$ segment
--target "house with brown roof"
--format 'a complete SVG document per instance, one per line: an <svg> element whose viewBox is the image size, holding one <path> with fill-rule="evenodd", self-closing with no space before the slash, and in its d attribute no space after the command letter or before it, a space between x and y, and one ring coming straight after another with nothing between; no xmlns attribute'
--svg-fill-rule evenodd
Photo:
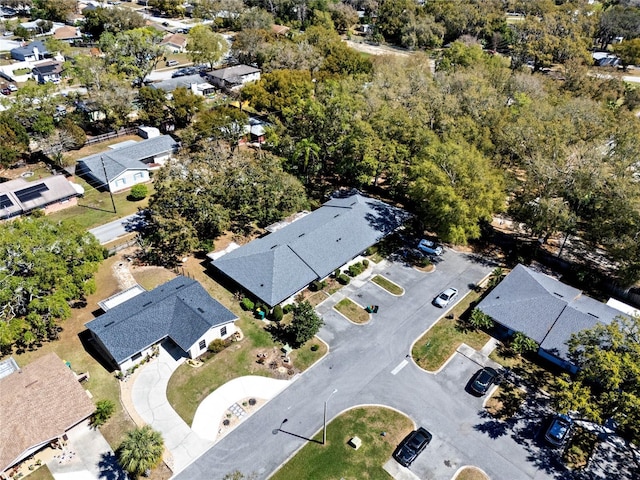
<svg viewBox="0 0 640 480"><path fill-rule="evenodd" d="M95 407L73 372L54 352L40 358L0 379L0 409L2 421L0 423L0 472L5 472L16 464L62 437L93 414Z"/></svg>
<svg viewBox="0 0 640 480"><path fill-rule="evenodd" d="M168 50L173 53L181 53L185 50L187 43L187 36L177 33L166 36L160 43L163 46Z"/></svg>
<svg viewBox="0 0 640 480"><path fill-rule="evenodd" d="M277 36L283 36L288 34L290 30L290 27L282 25L274 24L271 27L271 31Z"/></svg>
<svg viewBox="0 0 640 480"><path fill-rule="evenodd" d="M64 42L71 43L82 38L82 36L79 28L74 26L65 25L55 30L53 36L56 39Z"/></svg>

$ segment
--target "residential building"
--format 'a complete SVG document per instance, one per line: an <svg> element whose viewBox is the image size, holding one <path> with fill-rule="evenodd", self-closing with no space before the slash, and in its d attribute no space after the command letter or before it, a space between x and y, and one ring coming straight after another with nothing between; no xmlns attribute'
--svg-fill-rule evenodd
<svg viewBox="0 0 640 480"><path fill-rule="evenodd" d="M39 63L32 68L32 75L40 85L48 82L57 83L60 81L63 68L62 62L54 61L48 61Z"/></svg>
<svg viewBox="0 0 640 480"><path fill-rule="evenodd" d="M137 142L129 141L114 145L104 152L80 159L76 170L77 174L84 177L97 188L105 188L112 192L122 191L130 188L134 185L150 181L150 170L159 168L178 149L178 144L170 135L162 135Z"/></svg>
<svg viewBox="0 0 640 480"><path fill-rule="evenodd" d="M71 430L92 415L95 410L95 406L69 366L54 353L50 353L7 375L0 378L0 409L2 421L0 421L0 472L10 476L9 469L34 453L63 437Z"/></svg>
<svg viewBox="0 0 640 480"><path fill-rule="evenodd" d="M184 35L179 33L175 33L167 36L159 43L166 48L169 52L174 53L180 53L184 52L187 44L187 37Z"/></svg>
<svg viewBox="0 0 640 480"><path fill-rule="evenodd" d="M55 30L53 36L56 39L68 43L72 43L83 38L79 27L65 25Z"/></svg>
<svg viewBox="0 0 640 480"><path fill-rule="evenodd" d="M351 192L345 196L335 196L315 211L263 237L257 239L220 257L212 262L213 268L233 281L259 300L272 307L290 298L312 282L326 277L360 254L369 247L400 228L409 217L407 212L378 200L366 197L357 192Z"/></svg>
<svg viewBox="0 0 640 480"><path fill-rule="evenodd" d="M509 334L520 332L539 344L538 355L572 372L577 371L577 366L572 364L568 356L568 341L574 333L594 327L597 323L610 324L616 317L625 316L622 312L583 294L580 290L565 284L554 278L523 265L517 265L476 307L489 316Z"/></svg>
<svg viewBox="0 0 640 480"><path fill-rule="evenodd" d="M37 61L47 57L49 53L43 41L37 40L39 41L34 41L24 46L18 47L10 50L11 58L18 61Z"/></svg>
<svg viewBox="0 0 640 480"><path fill-rule="evenodd" d="M153 290L141 293L125 291L126 300L121 302L108 299L102 302L101 306L111 305L106 312L86 325L91 334L99 352L115 367L122 371L126 371L151 353L155 347L166 341L174 343L190 358L195 358L204 352L215 338L227 339L236 332L235 325L236 315L227 309L209 295L196 280L179 276Z"/></svg>
<svg viewBox="0 0 640 480"><path fill-rule="evenodd" d="M45 214L54 212L68 207L77 205L77 197L84 193L82 186L69 182L63 175L57 175L30 182L22 178L6 182L0 184L0 219L4 219L19 216L40 209L44 209Z"/></svg>
<svg viewBox="0 0 640 480"><path fill-rule="evenodd" d="M207 73L208 78L210 83L220 89L233 90L238 88L248 83L260 80L260 69L246 65L237 65L235 66L229 67L212 71Z"/></svg>

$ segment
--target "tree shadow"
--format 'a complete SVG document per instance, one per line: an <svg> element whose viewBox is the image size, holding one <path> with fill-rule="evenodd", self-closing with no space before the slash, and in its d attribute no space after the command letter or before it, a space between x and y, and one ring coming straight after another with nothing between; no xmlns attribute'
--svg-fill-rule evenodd
<svg viewBox="0 0 640 480"><path fill-rule="evenodd" d="M115 454L111 452L103 453L98 463L98 467L100 471L99 480L126 480L128 477L117 462L117 458Z"/></svg>
<svg viewBox="0 0 640 480"><path fill-rule="evenodd" d="M474 426L474 429L480 432L487 434L489 438L494 439L507 435L511 429L511 428L507 422L498 420L489 420L485 422Z"/></svg>

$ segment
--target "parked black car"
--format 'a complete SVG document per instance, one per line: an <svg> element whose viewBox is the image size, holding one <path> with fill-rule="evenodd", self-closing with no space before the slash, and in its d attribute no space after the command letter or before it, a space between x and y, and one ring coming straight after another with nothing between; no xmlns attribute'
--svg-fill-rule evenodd
<svg viewBox="0 0 640 480"><path fill-rule="evenodd" d="M573 425L573 420L568 415L562 414L556 414L552 420L545 434L545 440L551 445L555 447L559 447L563 446L569 437L570 437Z"/></svg>
<svg viewBox="0 0 640 480"><path fill-rule="evenodd" d="M470 390L475 393L482 395L486 394L489 389L497 380L499 375L497 371L490 367L485 367L477 372L474 376L473 380L469 386Z"/></svg>
<svg viewBox="0 0 640 480"><path fill-rule="evenodd" d="M393 458L405 467L409 467L417 457L431 441L432 435L427 430L421 427L410 433L397 447L393 454Z"/></svg>

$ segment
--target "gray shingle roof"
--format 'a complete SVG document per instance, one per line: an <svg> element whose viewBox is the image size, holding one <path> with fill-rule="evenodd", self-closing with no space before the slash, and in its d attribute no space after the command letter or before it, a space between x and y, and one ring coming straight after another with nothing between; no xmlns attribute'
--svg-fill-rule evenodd
<svg viewBox="0 0 640 480"><path fill-rule="evenodd" d="M172 78L167 79L159 82L150 84L150 87L158 90L162 90L166 92L172 92L178 88L182 87L190 89L192 84L201 84L206 82L199 74L193 74L195 75L190 75Z"/></svg>
<svg viewBox="0 0 640 480"><path fill-rule="evenodd" d="M507 276L477 307L502 325L514 331L519 331L536 341L543 349L559 358L566 360L568 351L566 343L574 333L593 327L599 322L605 324L611 323L621 312L585 295L581 291L544 274L532 270L522 265L518 265Z"/></svg>
<svg viewBox="0 0 640 480"><path fill-rule="evenodd" d="M113 149L87 157L78 160L79 174L89 174L101 182L106 185L107 181L103 170L101 158L103 159L109 180L112 180L125 171L131 169L149 169L142 161L152 157L174 151L179 144L169 135L162 135L160 136L148 139L118 148Z"/></svg>
<svg viewBox="0 0 640 480"><path fill-rule="evenodd" d="M113 308L93 321L87 323L86 327L98 337L114 359L119 364L139 352L168 336L185 351L189 350L198 339L213 327L234 321L237 317L209 295L197 281L180 276L148 292L143 293Z"/></svg>
<svg viewBox="0 0 640 480"><path fill-rule="evenodd" d="M215 260L212 265L270 306L276 305L317 279L323 278L399 227L409 216L405 211L375 199L367 198L357 193L347 197L333 198L320 208L285 227L264 237L255 240Z"/></svg>
<svg viewBox="0 0 640 480"><path fill-rule="evenodd" d="M24 46L15 48L10 51L13 56L14 54L22 58L27 57L33 55L33 49L36 48L38 49L40 55L47 55L48 51L43 41L38 40L30 43Z"/></svg>
<svg viewBox="0 0 640 480"><path fill-rule="evenodd" d="M258 72L260 72L259 68L252 67L247 65L241 64L208 72L208 75L214 78L218 78L223 80L232 81L238 81L239 77L240 77Z"/></svg>

